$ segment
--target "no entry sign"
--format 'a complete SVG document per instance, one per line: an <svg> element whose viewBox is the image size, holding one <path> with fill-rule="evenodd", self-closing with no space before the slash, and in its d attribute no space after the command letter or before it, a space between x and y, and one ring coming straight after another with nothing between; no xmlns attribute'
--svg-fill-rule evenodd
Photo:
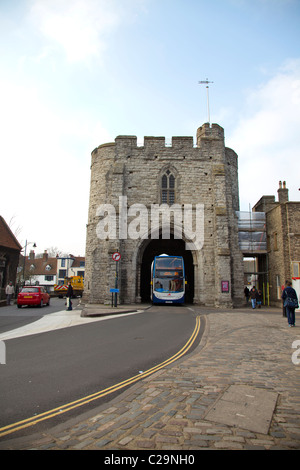
<svg viewBox="0 0 300 470"><path fill-rule="evenodd" d="M118 252L114 252L112 256L112 259L115 261L120 261L121 257L121 254Z"/></svg>

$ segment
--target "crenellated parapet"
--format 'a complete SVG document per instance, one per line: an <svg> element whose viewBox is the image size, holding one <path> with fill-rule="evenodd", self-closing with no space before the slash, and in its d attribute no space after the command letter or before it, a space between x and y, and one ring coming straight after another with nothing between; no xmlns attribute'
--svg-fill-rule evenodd
<svg viewBox="0 0 300 470"><path fill-rule="evenodd" d="M220 140L224 142L224 130L220 125L216 124L209 125L209 123L205 123L205 124L198 128L197 131L197 146L201 146L201 141L205 139L214 140Z"/></svg>

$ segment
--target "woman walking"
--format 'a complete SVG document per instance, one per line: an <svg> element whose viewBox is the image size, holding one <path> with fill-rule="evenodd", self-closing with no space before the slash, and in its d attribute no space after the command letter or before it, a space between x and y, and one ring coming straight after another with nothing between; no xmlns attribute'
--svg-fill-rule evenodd
<svg viewBox="0 0 300 470"><path fill-rule="evenodd" d="M299 307L297 295L295 290L291 287L292 285L291 281L286 281L286 286L282 294L282 298L284 302L283 304L286 309L287 318L289 326L290 327L295 327L295 309Z"/></svg>

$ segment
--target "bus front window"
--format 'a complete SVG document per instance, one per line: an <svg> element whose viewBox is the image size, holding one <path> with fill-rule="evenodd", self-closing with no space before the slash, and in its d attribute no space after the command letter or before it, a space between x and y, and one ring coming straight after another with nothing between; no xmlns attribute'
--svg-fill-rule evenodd
<svg viewBox="0 0 300 470"><path fill-rule="evenodd" d="M157 278L157 276L154 280L154 290L158 292L182 292L183 290L183 279L178 278L162 277Z"/></svg>

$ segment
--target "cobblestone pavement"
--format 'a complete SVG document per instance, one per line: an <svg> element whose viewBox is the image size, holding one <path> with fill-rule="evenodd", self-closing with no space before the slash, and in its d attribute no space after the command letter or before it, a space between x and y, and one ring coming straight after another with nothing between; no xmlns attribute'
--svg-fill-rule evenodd
<svg viewBox="0 0 300 470"><path fill-rule="evenodd" d="M300 332L300 327L290 328L280 309L263 308L259 310L243 309L224 311L194 307L195 312L201 316L201 322L205 324L205 331L200 343L193 352L167 367L135 384L106 404L97 408L91 416L84 415L77 419L27 438L6 440L0 448L15 449L55 449L157 450L239 449L243 450L260 449L300 449L300 363ZM238 404L232 403L231 416L240 417L238 424L228 424L221 419L222 413L212 421L209 413L223 403L224 393L234 386L239 390L245 385L256 391L278 394L275 408L266 431L254 430L243 419L243 414L238 412ZM226 401L221 411L226 414ZM255 425L255 412L252 418Z"/></svg>

